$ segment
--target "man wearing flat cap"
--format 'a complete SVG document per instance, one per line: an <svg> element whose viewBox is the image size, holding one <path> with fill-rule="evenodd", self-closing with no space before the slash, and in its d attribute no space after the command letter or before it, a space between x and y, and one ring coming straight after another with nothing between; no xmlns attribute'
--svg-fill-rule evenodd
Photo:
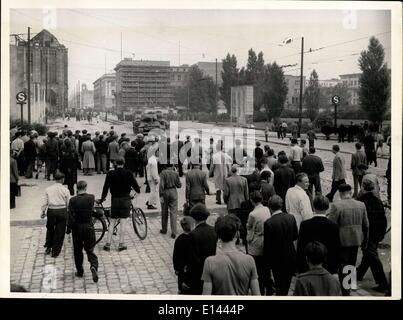
<svg viewBox="0 0 403 320"><path fill-rule="evenodd" d="M203 271L204 262L207 257L215 255L218 237L213 227L207 224L206 221L210 214L205 205L201 203L196 203L190 211L190 215L195 221L195 229L190 234L190 238L192 250L191 259L192 262L189 267L191 282L190 286L191 288L189 294L201 295L203 290L203 282L201 278Z"/></svg>
<svg viewBox="0 0 403 320"><path fill-rule="evenodd" d="M350 284L348 280L343 284L343 278L349 275L344 271L343 273L344 266L356 266L357 255L359 246L364 249L367 247L368 241L369 223L365 204L352 198L352 187L348 184L341 184L338 188L340 195L340 200L333 202L329 214L328 218L332 221L338 224L339 228L340 242L340 264L339 277L343 295L350 295L350 288L345 286Z"/></svg>

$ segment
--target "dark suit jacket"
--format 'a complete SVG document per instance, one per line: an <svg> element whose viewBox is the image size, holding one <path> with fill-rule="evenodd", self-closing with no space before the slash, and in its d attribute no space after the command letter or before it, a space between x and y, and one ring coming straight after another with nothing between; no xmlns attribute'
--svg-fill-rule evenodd
<svg viewBox="0 0 403 320"><path fill-rule="evenodd" d="M31 139L24 143L24 155L27 160L32 160L36 159L37 154L36 149L35 143Z"/></svg>
<svg viewBox="0 0 403 320"><path fill-rule="evenodd" d="M302 171L306 173L309 176L314 176L319 175L319 173L324 171L324 167L321 158L315 155L310 154L305 157L302 162Z"/></svg>
<svg viewBox="0 0 403 320"><path fill-rule="evenodd" d="M264 224L264 258L266 265L272 268L285 270L283 271L295 272L296 262L296 252L294 242L298 237L298 230L295 218L293 215L285 213L279 213L271 216Z"/></svg>
<svg viewBox="0 0 403 320"><path fill-rule="evenodd" d="M275 189L276 194L279 195L285 202L285 198L287 190L295 185L295 175L294 170L289 167L286 165L282 165L275 171L274 172L274 183L273 185Z"/></svg>
<svg viewBox="0 0 403 320"><path fill-rule="evenodd" d="M308 272L309 268L307 264L304 249L309 242L318 241L325 245L327 252L327 259L323 266L328 271L333 274L337 272L339 265L339 260L338 258L340 247L339 229L337 224L322 216L314 216L313 218L303 221L300 226L297 249L298 265L298 273Z"/></svg>
<svg viewBox="0 0 403 320"><path fill-rule="evenodd" d="M214 228L206 223L200 223L190 234L190 239L192 247L192 260L190 264L191 278L193 279L193 283L201 289L202 289L201 283L201 277L203 270L205 260L207 257L215 255L216 253L217 242L218 238Z"/></svg>
<svg viewBox="0 0 403 320"><path fill-rule="evenodd" d="M186 200L205 200L205 195L209 193L209 187L207 181L207 174L199 169L192 169L187 173L186 178Z"/></svg>
<svg viewBox="0 0 403 320"><path fill-rule="evenodd" d="M356 200L364 202L367 212L368 219L369 223L369 241L379 242L384 238L387 226L387 221L384 208L382 201L371 192L362 194Z"/></svg>

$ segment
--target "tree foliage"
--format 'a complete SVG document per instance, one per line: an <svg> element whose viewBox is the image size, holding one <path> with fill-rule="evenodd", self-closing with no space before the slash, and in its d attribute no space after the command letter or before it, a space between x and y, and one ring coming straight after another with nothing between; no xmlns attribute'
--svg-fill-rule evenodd
<svg viewBox="0 0 403 320"><path fill-rule="evenodd" d="M319 111L320 95L320 89L318 81L318 75L316 71L317 70L313 70L310 76L309 83L307 87L306 88L304 98L307 111L307 115L310 120L314 121L317 116Z"/></svg>
<svg viewBox="0 0 403 320"><path fill-rule="evenodd" d="M368 49L361 52L361 55L358 61L361 71L359 96L361 109L367 114L369 120L373 122L380 121L381 123L388 111L388 100L390 96L390 78L386 63L384 63L384 48L377 38L371 36L369 43Z"/></svg>
<svg viewBox="0 0 403 320"><path fill-rule="evenodd" d="M189 94L189 106L191 112L205 112L209 113L211 112L216 113L215 92L215 83L211 77L205 77L202 71L198 67L197 65L192 65L189 69L189 78L188 82Z"/></svg>
<svg viewBox="0 0 403 320"><path fill-rule="evenodd" d="M239 82L239 75L237 65L237 60L235 56L228 53L225 59L222 60L222 65L223 71L221 72L223 84L220 88L220 94L223 101L229 113L230 112L231 104L231 86L237 86Z"/></svg>
<svg viewBox="0 0 403 320"><path fill-rule="evenodd" d="M262 104L266 107L268 120L270 121L272 119L280 116L283 110L288 90L287 84L286 84L283 71L281 67L275 62L271 64L267 64L265 68L265 72L263 82L261 89L262 100Z"/></svg>

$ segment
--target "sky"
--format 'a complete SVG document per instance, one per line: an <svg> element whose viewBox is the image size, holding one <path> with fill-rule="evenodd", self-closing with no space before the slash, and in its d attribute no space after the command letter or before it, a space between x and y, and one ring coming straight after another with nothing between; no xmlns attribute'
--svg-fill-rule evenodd
<svg viewBox="0 0 403 320"><path fill-rule="evenodd" d="M170 61L171 66L182 64L191 65L200 61L221 61L229 52L237 57L238 67L246 66L248 51L251 47L257 53L262 51L266 63L276 62L281 65L299 65L284 68L285 74L300 75L301 37L304 37L304 73L308 78L313 69L317 71L321 80L336 78L341 74L360 72L358 62L360 52L366 50L371 36L376 36L385 48L385 60L390 67L391 55L391 20L389 11L373 10L358 10L354 11L332 10L183 10L160 9L150 10L126 9L57 9L50 11L39 9L11 9L10 14L10 33L26 33L28 25L33 33L38 33L45 27L59 39L68 49L69 88L70 94L78 82L86 83L89 89L93 89L93 82L106 72L111 72L122 57L130 57L134 59ZM284 45L283 40L291 38L291 43Z"/></svg>

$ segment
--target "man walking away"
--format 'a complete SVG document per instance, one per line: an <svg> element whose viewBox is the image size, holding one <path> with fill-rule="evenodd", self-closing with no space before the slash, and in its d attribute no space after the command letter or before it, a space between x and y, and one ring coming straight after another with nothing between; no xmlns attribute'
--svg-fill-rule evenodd
<svg viewBox="0 0 403 320"><path fill-rule="evenodd" d="M161 203L161 221L162 227L159 233L165 234L167 233L168 215L168 210L170 217L171 233L171 237L174 239L177 233L177 221L178 199L178 195L177 188L181 188L181 184L179 176L177 172L173 170L173 164L169 163L166 168L161 172L160 176L160 180L159 191Z"/></svg>
<svg viewBox="0 0 403 320"><path fill-rule="evenodd" d="M94 282L98 282L98 276L97 272L98 268L98 259L94 252L95 242L96 244L94 227L92 223L92 214L94 206L94 195L86 193L87 185L86 181L77 181L77 196L71 198L69 204L69 217L68 221L67 234L72 233L74 254L74 258L76 269L75 275L78 277L83 277L84 270L83 267L83 254L82 250L84 249L87 255L93 280Z"/></svg>
<svg viewBox="0 0 403 320"><path fill-rule="evenodd" d="M228 212L236 214L240 210L242 202L248 199L249 195L248 188L248 182L246 178L238 175L238 169L235 164L231 169L232 175L225 180L224 185L224 200L227 205Z"/></svg>
<svg viewBox="0 0 403 320"><path fill-rule="evenodd" d="M106 174L108 170L107 169L107 156L108 146L105 140L104 139L104 135L100 135L98 140L95 142L95 146L97 154L97 174L103 173Z"/></svg>
<svg viewBox="0 0 403 320"><path fill-rule="evenodd" d="M111 203L111 217L110 226L108 230L107 241L103 249L110 252L110 248L113 231L117 219L120 219L120 228L119 232L120 236L118 251L126 250L128 248L124 244L124 228L126 224L126 220L130 215L131 203L130 192L133 188L135 192L140 193L140 187L130 171L124 168L124 160L120 158L116 160L116 169L112 170L107 173L102 193L101 199L102 203L105 200L109 190L112 196Z"/></svg>
<svg viewBox="0 0 403 320"><path fill-rule="evenodd" d="M188 204L190 209L197 203L205 204L206 194L210 194L210 192L207 180L207 174L201 170L201 164L193 164L193 168L187 173L186 178L186 189L185 193L186 197L186 201Z"/></svg>
<svg viewBox="0 0 403 320"><path fill-rule="evenodd" d="M62 248L66 230L67 218L67 210L70 197L70 191L63 185L64 175L56 172L55 177L56 182L45 190L45 197L41 208L42 212L41 218L44 219L47 215L47 222L46 226L47 230L46 237L46 242L44 246L46 249L45 253L50 255L55 259L60 253Z"/></svg>
<svg viewBox="0 0 403 320"><path fill-rule="evenodd" d="M303 156L303 151L301 147L297 145L299 144L298 143L297 139L293 138L291 140L290 160L292 167L296 175L297 174L301 171L301 163Z"/></svg>
<svg viewBox="0 0 403 320"><path fill-rule="evenodd" d="M146 154L149 158L148 157L148 162L146 168L146 175L148 183L150 187L150 195L148 201L146 202L147 208L153 210L157 209L158 192L157 187L160 181L160 178L158 172L158 162L157 158L158 154L158 150L152 145Z"/></svg>
<svg viewBox="0 0 403 320"><path fill-rule="evenodd" d="M27 142L24 143L24 154L27 167L25 176L28 180L29 179L33 177L33 171L35 167L35 164L37 156L36 146L34 140L36 135L32 134L31 133L30 138Z"/></svg>
<svg viewBox="0 0 403 320"><path fill-rule="evenodd" d="M330 202L334 202L333 201L334 196L337 191L339 186L346 183L346 179L345 162L343 158L339 156L338 152L339 154L340 149L338 145L334 145L333 144L332 151L335 155L333 162L332 184L330 193L326 195Z"/></svg>
<svg viewBox="0 0 403 320"><path fill-rule="evenodd" d="M309 183L308 190L310 194L314 195L313 191L313 187L315 187L315 194L320 194L322 193L320 177L320 173L324 171L323 163L321 158L315 155L316 151L314 147L309 147L309 154L303 159L302 164L302 171L308 175Z"/></svg>
<svg viewBox="0 0 403 320"><path fill-rule="evenodd" d="M357 280L361 282L369 267L371 269L374 279L378 286L372 289L381 292L386 292L389 288L382 264L378 254L378 244L384 238L387 226L387 219L386 219L384 207L381 200L373 194L374 184L371 180L363 181L364 194L357 198L358 201L362 201L365 205L367 212L369 223L369 237L367 246L362 248L363 252L363 256L361 263L357 269Z"/></svg>
<svg viewBox="0 0 403 320"><path fill-rule="evenodd" d="M340 264L339 277L343 295L347 296L350 295L351 288L344 287L347 283L343 285L344 279L347 273L344 266L351 266L355 268L356 264L358 249L359 246L366 247L368 242L368 235L369 225L366 208L363 202L352 199L351 186L347 184L343 184L339 186L339 191L341 200L335 201L332 205L328 216L330 220L338 224L339 228L340 242L341 246L340 251Z"/></svg>
<svg viewBox="0 0 403 320"><path fill-rule="evenodd" d="M352 156L351 161L351 168L353 176L354 185L354 189L353 198L356 198L358 194L358 184L361 188L363 176L365 171L361 169L361 165L365 165L367 160L366 161L366 156L364 152L362 151L362 147L360 143L357 142L355 145L356 151Z"/></svg>

